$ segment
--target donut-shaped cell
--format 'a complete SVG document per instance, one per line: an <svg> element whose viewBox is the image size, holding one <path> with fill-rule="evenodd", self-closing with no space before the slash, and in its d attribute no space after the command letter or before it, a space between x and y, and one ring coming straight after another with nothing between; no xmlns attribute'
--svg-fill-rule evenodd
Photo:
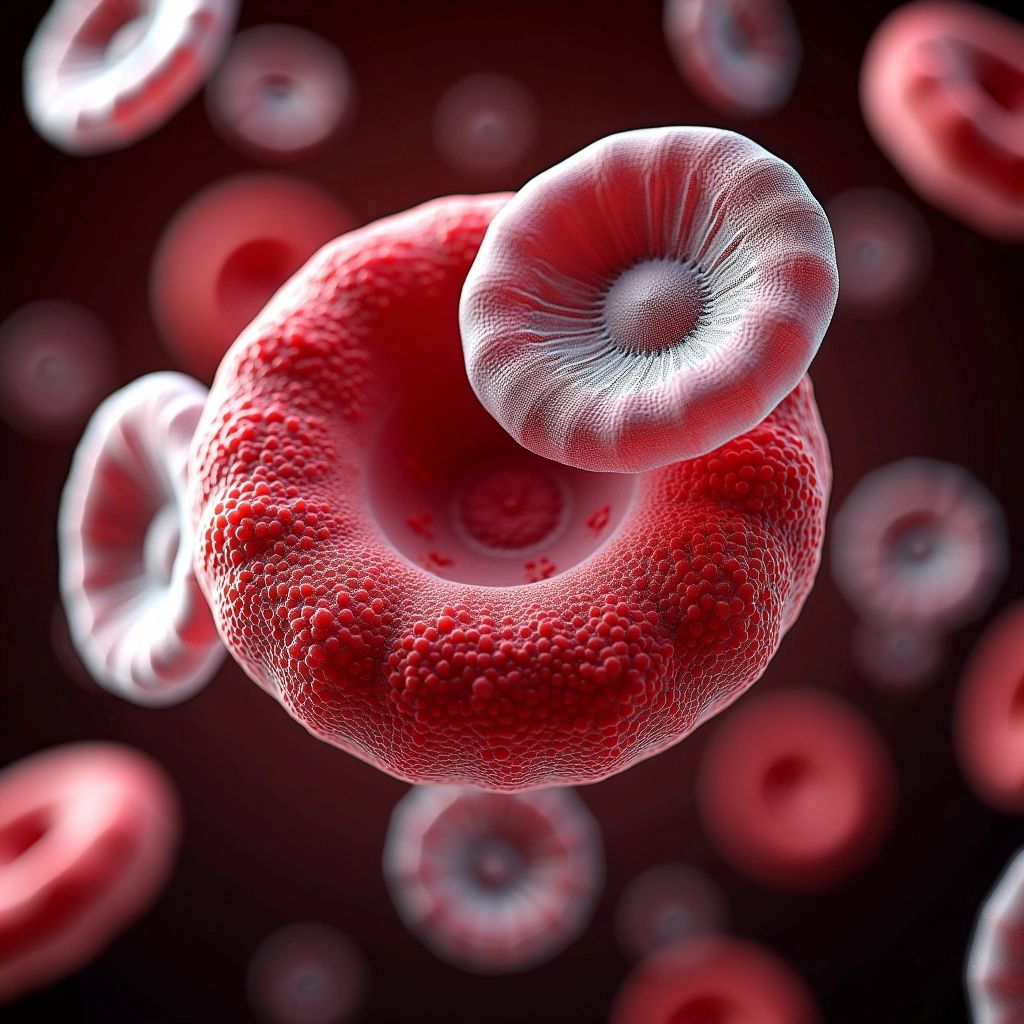
<svg viewBox="0 0 1024 1024"><path fill-rule="evenodd" d="M235 338L278 289L320 246L347 230L352 222L347 212L328 195L311 185L282 175L256 174L231 178L209 187L194 197L175 215L163 234L151 267L150 297L153 314L166 346L184 367L205 380L211 379L222 357Z"/></svg>
<svg viewBox="0 0 1024 1024"><path fill-rule="evenodd" d="M781 109L791 96L801 62L802 46L795 23L786 0L665 0L663 16L664 34L673 60L680 74L705 102L721 113L749 117L767 116Z"/></svg>
<svg viewBox="0 0 1024 1024"><path fill-rule="evenodd" d="M955 465L934 460L915 458L895 462L869 473L855 486L834 519L831 545L833 578L838 588L863 619L890 628L902 626L941 632L962 625L984 611L1005 575L1007 558L1004 514L993 497L969 472Z"/></svg>
<svg viewBox="0 0 1024 1024"><path fill-rule="evenodd" d="M921 686L938 670L946 653L943 635L925 630L909 628L884 628L871 623L860 623L855 629L852 642L852 656L857 667L865 676L883 688L892 692L912 690Z"/></svg>
<svg viewBox="0 0 1024 1024"><path fill-rule="evenodd" d="M207 395L203 385L177 373L155 373L141 378L104 401L95 412L76 451L60 503L58 523L61 592L74 645L93 678L106 689L141 705L167 705L185 700L206 685L223 658L223 646L193 571L193 533L185 505L188 447Z"/></svg>
<svg viewBox="0 0 1024 1024"><path fill-rule="evenodd" d="M685 941L661 950L640 963L627 978L616 997L609 1019L610 1024L820 1024L821 1018L813 998L801 979L773 953L752 943L738 939L715 937Z"/></svg>
<svg viewBox="0 0 1024 1024"><path fill-rule="evenodd" d="M975 647L959 685L954 725L957 751L962 770L976 793L989 804L1008 813L1024 813L1024 602L1017 602L999 615Z"/></svg>
<svg viewBox="0 0 1024 1024"><path fill-rule="evenodd" d="M417 787L405 796L392 813L384 853L384 873L393 900L406 926L442 959L476 973L493 974L528 970L550 959L581 935L602 890L604 875L602 844L598 826L578 796L566 789L516 794L487 793L460 787Z"/></svg>
<svg viewBox="0 0 1024 1024"><path fill-rule="evenodd" d="M234 27L238 0L56 0L38 27L24 61L24 92L27 113L38 133L59 149L82 155L120 149L155 131L192 97L220 56Z"/></svg>
<svg viewBox="0 0 1024 1024"><path fill-rule="evenodd" d="M697 787L698 807L709 836L726 859L740 872L769 886L789 890L823 889L855 873L874 855L888 831L895 804L895 770L877 731L849 705L832 695L812 690L787 690L764 695L740 706L720 724L702 758Z"/></svg>
<svg viewBox="0 0 1024 1024"><path fill-rule="evenodd" d="M965 977L973 1024L1017 1024L1024 1019L1024 848L1014 855L982 907L977 920L967 959Z"/></svg>
<svg viewBox="0 0 1024 1024"><path fill-rule="evenodd" d="M287 25L261 25L237 34L222 66L206 90L208 111L216 128L230 142L246 153L270 161L287 161L309 156L322 147L354 113L355 89L346 60L334 46L313 33Z"/></svg>
<svg viewBox="0 0 1024 1024"><path fill-rule="evenodd" d="M27 758L0 771L0 1004L55 981L89 963L155 900L170 872L180 833L178 801L170 780L156 763L140 752L119 745L94 743L58 747Z"/></svg>
<svg viewBox="0 0 1024 1024"><path fill-rule="evenodd" d="M1024 26L980 4L924 1L902 5L882 22L869 43L862 66L860 87L863 116L877 143L916 191L932 204L984 234L1011 241L1024 239Z"/></svg>
<svg viewBox="0 0 1024 1024"><path fill-rule="evenodd" d="M710 455L641 476L587 473L535 457L515 444L477 402L463 370L457 315L460 288L501 197L449 197L370 225L325 247L279 294L230 350L219 372L192 448L193 515L199 539L197 571L229 649L245 670L313 734L411 782L460 782L504 790L598 780L670 746L735 698L759 677L810 589L819 557L831 465L809 382L804 380L761 425Z"/></svg>
<svg viewBox="0 0 1024 1024"><path fill-rule="evenodd" d="M621 133L597 142L532 180L497 214L484 239L463 290L460 320L468 376L481 402L519 444L544 457L586 470L636 473L706 453L759 423L800 382L827 328L836 301L837 281L832 239L824 213L795 170L747 138L718 129L670 127Z"/></svg>

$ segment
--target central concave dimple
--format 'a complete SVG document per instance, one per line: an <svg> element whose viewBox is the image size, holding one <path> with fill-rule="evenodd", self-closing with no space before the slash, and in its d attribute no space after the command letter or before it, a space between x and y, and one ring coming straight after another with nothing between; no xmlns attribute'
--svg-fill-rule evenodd
<svg viewBox="0 0 1024 1024"><path fill-rule="evenodd" d="M640 261L624 271L613 282L606 295L604 305L604 317L609 336L616 347L631 353L655 353L667 350L685 341L697 327L704 309L705 301L700 275L697 269L688 263L670 259Z"/></svg>

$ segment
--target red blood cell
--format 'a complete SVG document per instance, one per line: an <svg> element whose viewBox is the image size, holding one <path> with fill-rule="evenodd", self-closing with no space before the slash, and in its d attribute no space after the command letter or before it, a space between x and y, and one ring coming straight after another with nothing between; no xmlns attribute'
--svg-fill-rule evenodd
<svg viewBox="0 0 1024 1024"><path fill-rule="evenodd" d="M779 110L791 97L801 60L803 46L786 0L665 0L663 24L666 41L679 73L706 103L723 113L745 116L765 116Z"/></svg>
<svg viewBox="0 0 1024 1024"><path fill-rule="evenodd" d="M939 668L945 653L943 636L924 630L880 627L869 623L858 625L853 635L852 652L854 661L861 672L871 680L890 691L909 691L925 683Z"/></svg>
<svg viewBox="0 0 1024 1024"><path fill-rule="evenodd" d="M139 704L167 706L190 697L208 682L223 658L223 647L193 571L194 538L184 504L188 447L206 397L203 385L177 373L156 373L144 377L106 399L96 411L76 451L60 504L58 526L62 596L74 645L95 680L110 691Z"/></svg>
<svg viewBox="0 0 1024 1024"><path fill-rule="evenodd" d="M346 60L337 49L321 37L301 29L284 25L261 25L242 32L234 39L223 65L207 89L207 107L215 127L230 142L248 154L268 160L286 161L308 156L323 146L353 114L355 90Z"/></svg>
<svg viewBox="0 0 1024 1024"><path fill-rule="evenodd" d="M1024 26L977 4L930 2L907 3L888 16L877 29L867 49L862 66L860 91L864 118L878 144L912 186L931 203L984 234L1009 240L1024 240Z"/></svg>
<svg viewBox="0 0 1024 1024"><path fill-rule="evenodd" d="M837 281L831 234L823 211L794 170L749 139L719 129L674 127L627 132L600 140L529 182L496 216L485 237L463 290L460 320L468 376L481 402L518 443L543 457L591 471L639 472L703 454L758 424L798 382L810 364L827 327L836 301Z"/></svg>
<svg viewBox="0 0 1024 1024"><path fill-rule="evenodd" d="M0 1003L53 982L87 964L153 902L169 874L179 837L178 801L170 781L158 765L142 753L119 745L94 743L58 747L19 761L0 772Z"/></svg>
<svg viewBox="0 0 1024 1024"><path fill-rule="evenodd" d="M966 964L965 979L974 1024L1019 1024L1024 1018L1024 850L1020 850L1011 860L1000 879L986 900L978 917Z"/></svg>
<svg viewBox="0 0 1024 1024"><path fill-rule="evenodd" d="M610 1024L819 1024L821 1019L813 998L800 978L771 952L749 942L727 938L708 938L691 940L665 948L639 964L627 978L617 996L610 1015Z"/></svg>
<svg viewBox="0 0 1024 1024"><path fill-rule="evenodd" d="M962 770L977 794L992 806L1010 813L1024 813L1024 602L1018 602L1007 609L993 622L975 648L959 686L954 725L957 751Z"/></svg>
<svg viewBox="0 0 1024 1024"><path fill-rule="evenodd" d="M337 202L314 186L281 175L257 174L227 179L202 191L181 209L164 232L151 267L150 294L154 318L170 351L192 372L205 379L211 378L225 350L273 294L320 246L350 228L351 218Z"/></svg>
<svg viewBox="0 0 1024 1024"><path fill-rule="evenodd" d="M355 231L320 252L234 345L221 367L193 447L191 485L199 547L197 571L230 650L248 674L314 734L409 782L461 782L508 790L601 779L673 744L738 696L759 677L809 591L818 561L830 471L826 442L806 379L759 427L705 457L637 477L582 472L540 459L519 448L476 401L463 370L457 319L460 286L501 197L448 197Z"/></svg>
<svg viewBox="0 0 1024 1024"><path fill-rule="evenodd" d="M42 438L60 437L79 427L111 385L115 362L111 341L104 327L91 312L74 304L54 301L33 302L12 314L0 328L0 414L19 430Z"/></svg>
<svg viewBox="0 0 1024 1024"><path fill-rule="evenodd" d="M56 0L39 26L24 59L24 89L27 114L38 132L55 146L67 152L84 155L123 148L155 131L192 97L218 59L234 27L238 0Z"/></svg>
<svg viewBox="0 0 1024 1024"><path fill-rule="evenodd" d="M835 884L856 872L874 855L888 831L895 804L895 773L890 757L874 728L848 704L829 694L810 690L789 690L764 695L737 708L715 731L702 760L698 781L698 805L704 825L719 851L737 870L769 886L793 890L821 889Z"/></svg>
<svg viewBox="0 0 1024 1024"><path fill-rule="evenodd" d="M571 790L561 789L518 794L489 793L457 787L417 787L405 796L392 813L384 853L384 873L396 907L408 927L441 958L473 972L492 974L526 970L549 960L582 934L603 886L603 858L599 828L585 806Z"/></svg>
<svg viewBox="0 0 1024 1024"><path fill-rule="evenodd" d="M915 458L898 461L871 472L858 483L835 516L832 533L832 570L836 585L863 619L889 628L908 627L936 632L954 628L979 615L990 601L1006 572L1006 540L1003 513L992 495L965 470L957 466L933 460Z"/></svg>

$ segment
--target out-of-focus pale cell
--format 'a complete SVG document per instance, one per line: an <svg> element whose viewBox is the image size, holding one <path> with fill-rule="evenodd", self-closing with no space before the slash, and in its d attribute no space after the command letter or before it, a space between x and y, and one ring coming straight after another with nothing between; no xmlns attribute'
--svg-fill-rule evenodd
<svg viewBox="0 0 1024 1024"><path fill-rule="evenodd" d="M519 82L505 75L482 73L468 76L454 83L440 99L434 117L434 139L439 152L452 166L474 172L496 171L514 165L528 153L538 134L538 110L533 98Z"/></svg>
<svg viewBox="0 0 1024 1024"><path fill-rule="evenodd" d="M395 806L384 850L384 873L394 902L404 922L439 958L476 973L493 974L527 970L552 958L583 932L603 887L603 852L598 826L580 799L569 789L537 790L515 794L494 793L460 787L427 786L415 788Z"/></svg>
<svg viewBox="0 0 1024 1024"><path fill-rule="evenodd" d="M781 109L792 95L802 56L801 40L786 0L666 0L663 11L663 24L666 41L679 73L704 101L722 113L745 116L766 116Z"/></svg>
<svg viewBox="0 0 1024 1024"><path fill-rule="evenodd" d="M207 684L223 658L224 650L193 570L194 536L184 507L188 448L207 395L203 385L176 372L146 375L106 399L95 412L76 451L60 503L58 522L61 591L73 642L95 681L113 693L142 705L167 705L185 700Z"/></svg>
<svg viewBox="0 0 1024 1024"><path fill-rule="evenodd" d="M712 880L697 869L684 864L671 863L650 868L631 880L621 896L616 913L616 930L620 945L628 956L640 959L663 947L684 940L717 933L723 930L727 915L722 893Z"/></svg>
<svg viewBox="0 0 1024 1024"><path fill-rule="evenodd" d="M1017 602L998 616L975 647L959 685L954 723L957 754L962 770L978 796L997 809L1010 813L1024 813L1024 602Z"/></svg>
<svg viewBox="0 0 1024 1024"><path fill-rule="evenodd" d="M460 320L468 378L484 406L517 442L543 457L587 470L636 473L706 453L760 423L807 371L831 319L838 287L832 238L824 212L793 168L741 134L709 128L669 127L626 132L600 140L528 182L493 218L462 290Z"/></svg>
<svg viewBox="0 0 1024 1024"><path fill-rule="evenodd" d="M930 263L931 243L924 219L910 204L895 194L881 188L865 187L843 192L828 203L826 209L835 241L840 283L839 308L867 315L884 313L910 299L922 283Z"/></svg>
<svg viewBox="0 0 1024 1024"><path fill-rule="evenodd" d="M862 619L890 629L898 627L941 631L955 628L976 617L986 608L1006 573L1007 557L1004 515L994 497L972 476L959 466L930 459L913 458L892 463L870 473L857 484L839 510L832 527L832 570L835 583Z"/></svg>
<svg viewBox="0 0 1024 1024"><path fill-rule="evenodd" d="M97 743L57 747L22 760L0 771L0 1004L52 983L89 963L154 901L170 873L180 834L178 800L170 780L158 765L142 753L123 746Z"/></svg>
<svg viewBox="0 0 1024 1024"><path fill-rule="evenodd" d="M56 0L38 27L24 61L24 89L27 114L38 132L53 145L68 152L82 155L120 149L155 131L192 97L219 58L235 24L238 0Z"/></svg>
<svg viewBox="0 0 1024 1024"><path fill-rule="evenodd" d="M46 438L63 436L77 429L110 387L114 374L115 357L109 335L98 319L86 309L70 303L57 301L40 301L26 305L8 317L0 328L0 414L18 430L31 435Z"/></svg>
<svg viewBox="0 0 1024 1024"><path fill-rule="evenodd" d="M330 196L312 185L283 175L255 174L227 179L200 192L178 212L163 233L151 267L150 296L153 314L167 347L183 366L203 379L210 379L229 346L284 282L324 244L353 226L349 214Z"/></svg>
<svg viewBox="0 0 1024 1024"><path fill-rule="evenodd" d="M886 628L870 623L861 623L853 630L852 653L855 664L864 675L884 689L891 691L910 691L926 683L938 669L945 655L945 644L942 635L930 631L908 628Z"/></svg>
<svg viewBox="0 0 1024 1024"><path fill-rule="evenodd" d="M1024 1019L1024 848L1014 855L980 910L969 949L965 970L965 980L973 1024L1020 1024Z"/></svg>
<svg viewBox="0 0 1024 1024"><path fill-rule="evenodd" d="M246 988L249 1004L257 1018L265 1024L342 1024L355 1019L362 1002L365 984L365 964L358 950L348 938L333 928L319 923L297 923L278 930L265 939L253 954L246 977Z"/></svg>
<svg viewBox="0 0 1024 1024"><path fill-rule="evenodd" d="M617 993L609 1018L610 1024L820 1024L821 1018L812 996L801 979L771 951L744 940L720 937L692 939L662 949L638 964Z"/></svg>
<svg viewBox="0 0 1024 1024"><path fill-rule="evenodd" d="M356 90L345 58L333 45L313 33L287 25L261 25L242 32L235 39L219 71L206 89L207 107L215 127L230 142L247 154L271 161L286 161L308 156L323 146L352 117Z"/></svg>
<svg viewBox="0 0 1024 1024"><path fill-rule="evenodd" d="M980 4L925 0L900 6L878 26L867 48L861 68L860 93L864 118L877 143L915 190L929 202L984 234L1010 241L1024 241L1024 25Z"/></svg>

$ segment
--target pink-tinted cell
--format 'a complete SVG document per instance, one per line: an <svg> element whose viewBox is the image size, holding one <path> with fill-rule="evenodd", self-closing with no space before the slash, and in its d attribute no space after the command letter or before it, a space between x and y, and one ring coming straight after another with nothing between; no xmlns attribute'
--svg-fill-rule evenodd
<svg viewBox="0 0 1024 1024"><path fill-rule="evenodd" d="M514 79L501 74L481 73L464 77L451 86L440 99L434 117L434 139L440 154L454 167L474 172L496 171L514 165L528 153L538 134L538 112L535 102L527 90Z"/></svg>
<svg viewBox="0 0 1024 1024"><path fill-rule="evenodd" d="M851 876L873 857L888 831L894 813L896 783L894 765L875 728L847 703L825 692L798 689L771 693L741 704L717 727L703 756L698 781L698 807L707 832L721 854L740 872L769 886L789 890L823 889Z"/></svg>
<svg viewBox="0 0 1024 1024"><path fill-rule="evenodd" d="M112 384L115 360L109 335L98 319L86 309L67 302L39 301L23 307L11 315L0 327L0 414L17 429L29 434L46 438L64 436L79 427Z"/></svg>
<svg viewBox="0 0 1024 1024"><path fill-rule="evenodd" d="M930 264L931 246L928 231L923 218L911 205L894 193L878 188L864 187L850 190L837 196L825 206L834 236L840 283L839 309L865 315L883 314L906 302L920 287Z"/></svg>
<svg viewBox="0 0 1024 1024"><path fill-rule="evenodd" d="M177 373L155 373L142 378L106 399L97 409L77 449L61 499L58 520L61 592L74 645L95 680L108 690L141 705L166 705L183 701L206 685L223 658L223 647L193 571L194 538L185 505L188 447L207 395L203 385Z"/></svg>
<svg viewBox="0 0 1024 1024"><path fill-rule="evenodd" d="M199 544L197 572L231 652L246 672L316 736L412 782L460 782L507 790L602 779L673 744L738 696L760 676L810 590L819 559L830 469L826 442L806 378L761 425L710 455L640 476L580 472L536 457L517 446L477 402L463 370L457 315L460 288L486 228L504 197L443 198L353 232L324 249L284 288L225 357L197 432L192 458L192 508Z"/></svg>
<svg viewBox="0 0 1024 1024"><path fill-rule="evenodd" d="M1024 813L1024 602L1018 602L1001 613L975 647L959 685L954 725L957 751L962 770L976 793L989 804L1008 813Z"/></svg>
<svg viewBox="0 0 1024 1024"><path fill-rule="evenodd" d="M23 62L26 111L36 130L53 145L68 152L82 155L120 149L155 131L192 97L220 56L234 26L238 0L56 0L38 28Z"/></svg>
<svg viewBox="0 0 1024 1024"><path fill-rule="evenodd" d="M19 761L0 772L0 1004L56 981L91 961L154 901L170 872L180 833L178 801L170 780L156 763L142 753L123 746L97 743L58 747Z"/></svg>
<svg viewBox="0 0 1024 1024"><path fill-rule="evenodd" d="M821 1018L813 998L801 979L772 952L745 940L716 937L690 940L667 947L640 963L625 981L614 1001L609 1020L611 1024L819 1024Z"/></svg>
<svg viewBox="0 0 1024 1024"><path fill-rule="evenodd" d="M723 897L719 889L709 877L689 865L671 863L650 868L631 880L621 896L616 913L616 930L620 944L628 956L640 959L663 947L685 940L723 931L727 914Z"/></svg>
<svg viewBox="0 0 1024 1024"><path fill-rule="evenodd" d="M223 136L244 152L270 161L286 161L311 155L335 135L343 123L353 116L355 89L346 60L334 46L312 32L286 25L261 25L242 32L235 38L220 70L207 88L207 105L212 121Z"/></svg>
<svg viewBox="0 0 1024 1024"><path fill-rule="evenodd" d="M628 132L602 139L530 181L494 217L467 278L459 313L468 376L481 402L520 445L544 457L590 471L640 472L706 453L759 423L800 380L817 350L833 312L838 288L833 244L826 216L796 171L746 137L718 129L669 127Z"/></svg>
<svg viewBox="0 0 1024 1024"><path fill-rule="evenodd" d="M679 73L704 101L722 113L744 116L766 116L782 108L792 95L802 56L802 44L793 18L786 0L665 0L663 22L666 41Z"/></svg>
<svg viewBox="0 0 1024 1024"><path fill-rule="evenodd" d="M163 234L151 268L150 295L153 314L168 349L191 371L206 380L211 379L226 349L279 288L320 246L352 227L351 217L333 198L311 185L282 175L256 174L227 179L195 195L176 215Z"/></svg>
<svg viewBox="0 0 1024 1024"><path fill-rule="evenodd" d="M889 628L915 628L936 632L958 627L984 611L1005 575L1007 560L1004 516L996 500L971 474L956 465L929 459L914 458L898 461L871 472L856 485L834 518L831 543L833 581L864 620Z"/></svg>
<svg viewBox="0 0 1024 1024"><path fill-rule="evenodd" d="M393 900L405 924L441 959L477 973L493 974L527 970L551 959L579 936L586 927L603 886L604 870L602 844L598 826L581 800L571 790L561 789L515 794L488 793L462 787L416 787L394 808L384 851L384 872Z"/></svg>
<svg viewBox="0 0 1024 1024"><path fill-rule="evenodd" d="M1024 850L1020 850L1011 860L982 907L977 920L966 964L965 977L973 1024L1019 1024L1024 1018Z"/></svg>
<svg viewBox="0 0 1024 1024"><path fill-rule="evenodd" d="M926 630L900 627L888 628L869 623L860 623L854 630L852 642L853 659L858 668L866 677L890 691L910 691L924 684L939 669L945 654L944 636Z"/></svg>
<svg viewBox="0 0 1024 1024"><path fill-rule="evenodd" d="M902 5L880 24L869 44L862 65L860 91L864 118L876 141L909 183L928 201L982 233L1007 240L1024 240L1024 26L979 4L923 1Z"/></svg>
<svg viewBox="0 0 1024 1024"><path fill-rule="evenodd" d="M265 1024L344 1024L355 1019L362 1002L365 985L365 966L362 956L350 940L335 929L319 923L297 923L280 929L266 938L254 953L247 972L246 988L249 1004L257 1019Z"/></svg>

